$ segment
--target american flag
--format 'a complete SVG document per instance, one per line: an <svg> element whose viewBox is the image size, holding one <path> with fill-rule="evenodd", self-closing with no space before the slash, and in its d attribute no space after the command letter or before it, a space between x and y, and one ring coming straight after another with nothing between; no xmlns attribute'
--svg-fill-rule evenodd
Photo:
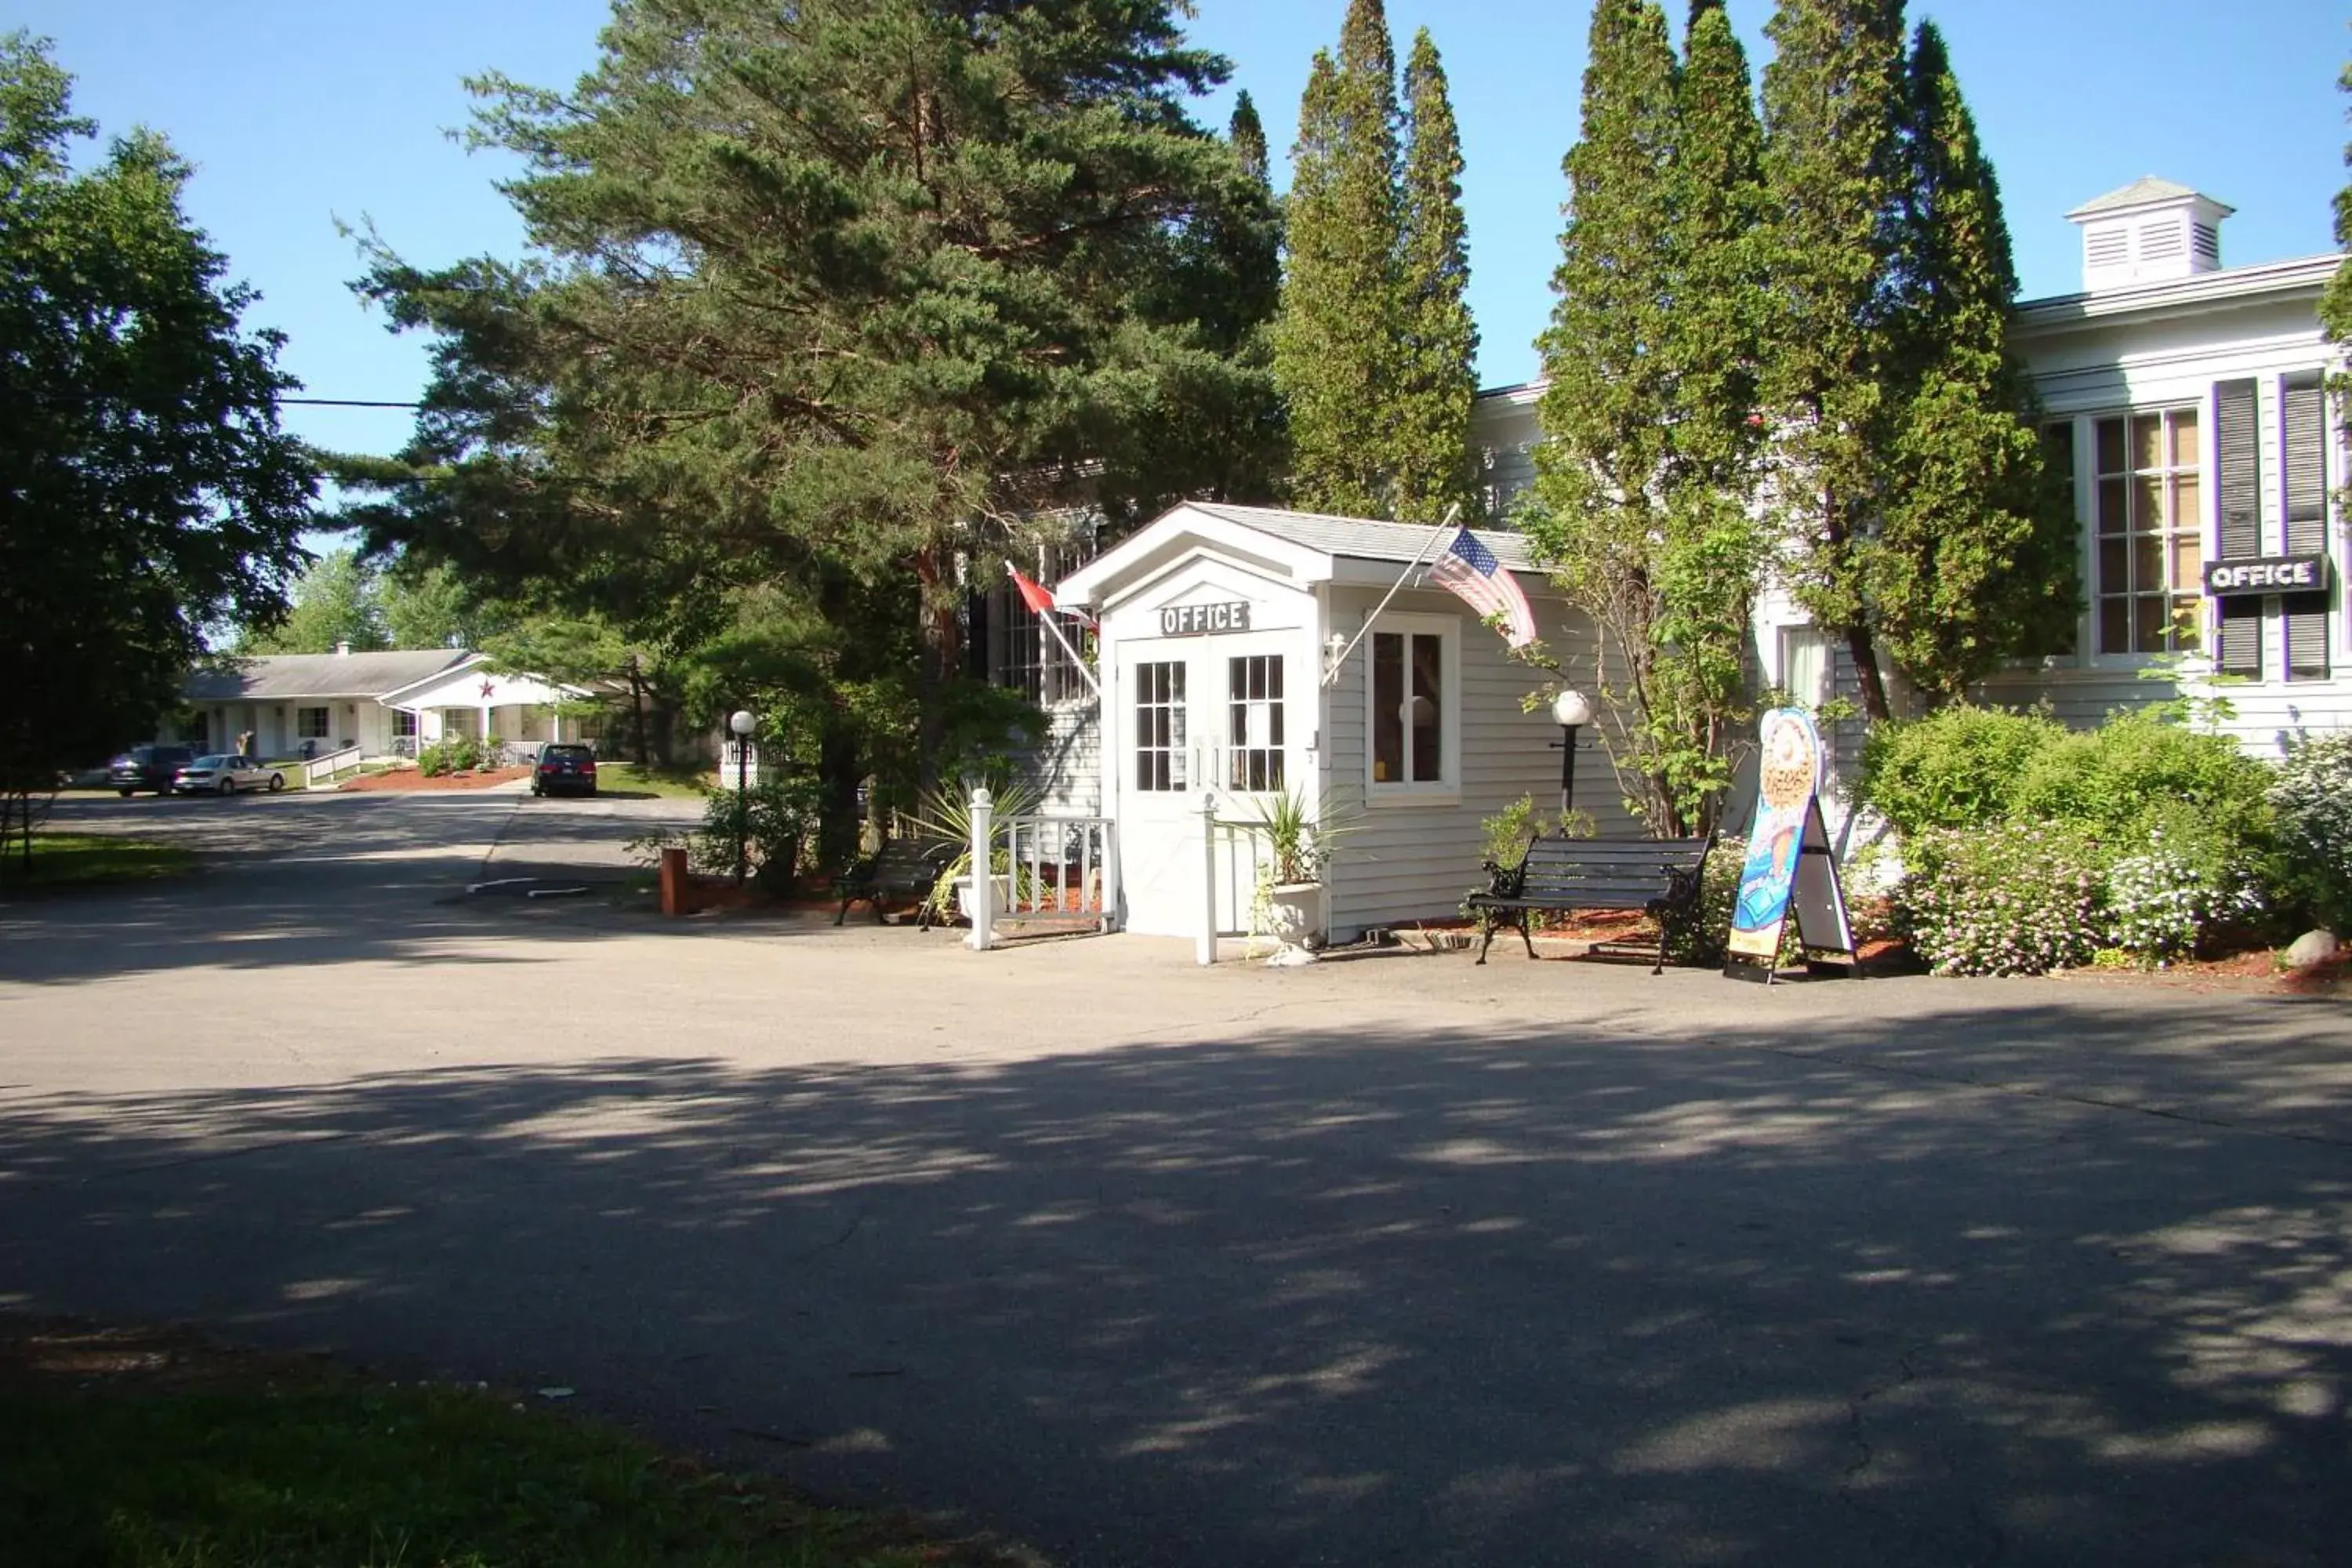
<svg viewBox="0 0 2352 1568"><path fill-rule="evenodd" d="M1535 619L1528 602L1511 573L1502 567L1494 553L1465 526L1458 528L1453 541L1431 568L1430 577L1467 603L1483 619L1501 616L1500 630L1512 648L1523 647L1536 639Z"/></svg>

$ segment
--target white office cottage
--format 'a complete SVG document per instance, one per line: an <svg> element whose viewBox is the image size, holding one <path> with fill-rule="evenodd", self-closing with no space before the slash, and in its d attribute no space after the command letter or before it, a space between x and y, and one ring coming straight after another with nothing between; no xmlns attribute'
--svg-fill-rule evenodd
<svg viewBox="0 0 2352 1568"><path fill-rule="evenodd" d="M1205 902L1204 795L1221 821L1250 820L1260 800L1296 792L1354 824L1325 877L1325 924L1338 942L1370 927L1450 915L1478 878L1483 819L1527 794L1550 806L1559 784L1559 730L1547 712L1526 712L1522 699L1545 680L1461 599L1437 586L1408 586L1379 607L1418 555L1433 554L1432 528L1264 509L1195 502L1177 508L1055 585L1061 606L1092 608L1100 617L1099 801L1118 826L1127 930L1152 935L1195 934ZM1478 535L1528 596L1540 638L1572 668L1591 668L1592 634L1554 595L1516 535L1484 530ZM1255 878L1246 835L1217 834L1219 926L1244 931ZM1612 832L1627 832L1607 770L1588 757L1577 803Z"/></svg>

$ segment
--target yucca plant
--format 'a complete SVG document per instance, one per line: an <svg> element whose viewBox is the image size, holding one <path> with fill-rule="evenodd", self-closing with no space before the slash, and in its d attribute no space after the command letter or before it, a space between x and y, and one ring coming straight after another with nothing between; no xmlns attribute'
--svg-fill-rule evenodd
<svg viewBox="0 0 2352 1568"><path fill-rule="evenodd" d="M1339 811L1328 799L1311 804L1302 790L1294 790L1259 796L1254 803L1255 818L1240 825L1266 842L1269 853L1269 868L1274 885L1310 883L1319 880L1336 843L1361 826L1350 815Z"/></svg>
<svg viewBox="0 0 2352 1568"><path fill-rule="evenodd" d="M957 847L926 903L934 920L945 920L957 880L971 874L971 824L968 791L937 785L925 793L910 825L922 838ZM1030 814L1038 803L1038 793L1024 784L988 782L993 802L992 818L996 822ZM998 847L992 850L991 874L1012 872L1025 877L1025 868L1012 867L1009 850Z"/></svg>

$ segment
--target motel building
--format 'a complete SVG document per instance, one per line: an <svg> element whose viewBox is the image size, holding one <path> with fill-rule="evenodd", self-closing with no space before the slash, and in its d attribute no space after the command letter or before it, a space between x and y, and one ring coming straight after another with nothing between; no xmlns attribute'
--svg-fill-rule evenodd
<svg viewBox="0 0 2352 1568"><path fill-rule="evenodd" d="M1043 549L1036 568L1062 607L1097 615L1100 699L1064 649L1006 588L978 595L971 623L973 667L1039 700L1050 724L1032 768L1047 813L1109 818L1118 829L1126 931L1195 935L1212 896L1223 932L1246 931L1256 849L1233 824L1280 792L1300 793L1355 824L1325 875L1323 923L1335 942L1414 920L1448 919L1480 877L1482 820L1526 795L1549 810L1559 798L1559 727L1522 701L1541 681L1463 601L1409 569L1432 545L1427 527L1221 504L1181 504L1093 560L1082 545ZM2352 629L2346 614L2347 540L2337 512L2347 458L2322 388L2331 357L2315 313L2338 255L2224 268L2220 232L2231 208L2188 187L2148 177L2075 208L2084 269L2080 291L2021 305L2014 333L2049 420L2046 437L2071 476L2086 605L2069 650L2016 665L1985 684L1979 700L2015 707L2042 702L2076 726L2178 694L2174 681L2146 677L2185 654L2234 678L2221 688L2182 677L2235 707L2226 727L2248 751L2274 756L2298 735L2352 725ZM1856 690L1849 658L1783 593L1767 592L1754 621L1757 682L1813 705ZM1494 516L1532 480L1538 383L1483 394L1473 416ZM1595 632L1565 605L1512 532L1483 527L1478 535L1530 600L1540 637L1575 683L1593 681ZM1587 737L1575 804L1607 835L1633 835L1605 763ZM1824 727L1832 775L1848 776L1860 751L1858 724ZM1825 795L1835 832L1845 813Z"/></svg>

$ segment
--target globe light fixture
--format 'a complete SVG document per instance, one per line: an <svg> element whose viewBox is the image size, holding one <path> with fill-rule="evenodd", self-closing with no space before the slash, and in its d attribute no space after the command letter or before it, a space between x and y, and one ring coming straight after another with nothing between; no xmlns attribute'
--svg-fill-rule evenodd
<svg viewBox="0 0 2352 1568"><path fill-rule="evenodd" d="M1570 689L1561 691L1553 703L1554 719L1561 726L1563 738L1557 745L1563 752L1560 795L1560 835L1565 838L1569 834L1573 808L1573 792L1576 752L1579 731L1591 721L1592 711L1590 700L1580 691Z"/></svg>

